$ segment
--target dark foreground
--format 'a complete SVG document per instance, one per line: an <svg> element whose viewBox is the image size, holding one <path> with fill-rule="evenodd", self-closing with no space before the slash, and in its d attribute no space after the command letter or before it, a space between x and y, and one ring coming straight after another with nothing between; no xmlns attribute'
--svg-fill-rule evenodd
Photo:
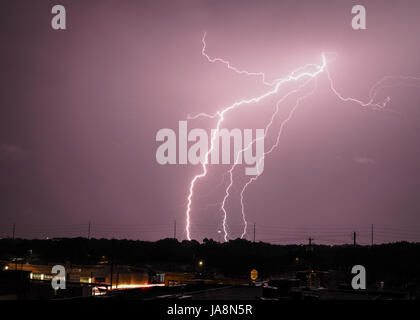
<svg viewBox="0 0 420 320"><path fill-rule="evenodd" d="M206 239L203 243L188 241L179 242L173 238L154 242L76 238L43 240L0 239L0 298L8 300L64 300L68 299L95 300L189 301L221 300L286 301L309 300L412 300L420 298L420 244L404 242L371 246L351 246L294 245L282 246L238 240L221 243ZM351 271L354 265L362 265L366 269L365 288L357 290L351 285L354 275ZM52 282L57 275L52 268L58 265L63 267L66 285L65 289L52 289ZM251 270L256 270L253 280L250 276Z"/></svg>

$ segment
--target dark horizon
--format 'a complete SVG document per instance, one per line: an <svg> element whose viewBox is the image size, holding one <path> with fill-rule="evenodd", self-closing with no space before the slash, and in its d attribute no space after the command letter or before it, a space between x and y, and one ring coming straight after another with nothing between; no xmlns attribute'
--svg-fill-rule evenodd
<svg viewBox="0 0 420 320"><path fill-rule="evenodd" d="M346 245L354 243L354 233L356 233L356 244L365 246L387 244L401 242L420 243L420 235L416 234L412 229L397 229L387 226L374 226L355 228L331 228L315 229L307 228L301 229L270 226L256 226L255 235L255 242L262 242L277 245L284 245L307 244L309 237L314 245ZM91 222L86 224L54 226L49 228L32 226L32 231L26 231L25 233L19 232L18 225L12 225L8 234L4 233L0 234L0 238L13 239L38 240L84 238L89 239L111 239L155 242L167 239L177 239L179 242L185 240L177 234L176 224L144 225L140 225L136 226L132 225L96 225ZM191 239L200 242L204 239L211 239L217 242L225 242L221 234L216 237L206 237L202 239ZM253 242L254 238L244 239ZM160 236L166 231L166 236ZM229 240L238 240L239 238Z"/></svg>
<svg viewBox="0 0 420 320"><path fill-rule="evenodd" d="M201 171L197 165L160 165L156 160L156 133L163 128L177 130L178 122L200 112L213 113L239 100L256 96L267 90L259 78L236 74L221 63L210 63L202 53L204 32L209 56L227 59L240 69L266 73L268 81L287 75L301 65L322 63L322 52L335 52L334 59L328 59L328 69L337 90L344 96L365 101L377 93L375 103L388 102L385 108L364 107L351 101L342 101L333 91L326 73L319 74L315 94L303 101L285 127L277 149L265 159L264 173L245 191L244 204L248 226L244 238L252 241L254 222L256 226L256 239L278 243L302 241L310 237L326 243L351 243L354 230L360 235L360 243L370 244L372 223L375 243L403 240L420 241L420 143L420 97L418 88L420 45L418 38L420 1L369 1L365 4L368 14L367 29L355 31L351 26L353 1L282 1L268 0L263 3L247 0L219 1L127 1L98 0L86 1L64 0L60 2L67 10L67 30L51 29L51 2L22 0L0 2L0 70L0 237L12 236L14 223L16 237L41 237L87 235L90 220L92 237L132 237L150 241L172 236L175 220L177 239L186 239L186 207L191 179ZM191 239L221 238L223 216L220 205L225 193L227 165L211 165L207 176L196 184L191 213ZM264 128L275 107L278 96L226 115L225 128ZM242 167L234 173L234 185L226 202L228 231L233 239L240 236L244 226L239 193L247 180ZM281 104L279 115L265 141L266 150L273 145L282 122L291 110L298 96L292 96ZM188 120L188 128L215 128L215 119ZM397 76L382 83L377 92L370 88L387 74ZM313 82L301 92L306 94L312 89ZM400 76L414 76L410 81Z"/></svg>

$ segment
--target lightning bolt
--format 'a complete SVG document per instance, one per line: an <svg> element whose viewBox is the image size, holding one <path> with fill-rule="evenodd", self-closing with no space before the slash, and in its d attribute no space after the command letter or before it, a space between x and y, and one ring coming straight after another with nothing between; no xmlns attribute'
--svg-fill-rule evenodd
<svg viewBox="0 0 420 320"><path fill-rule="evenodd" d="M284 121L281 122L276 141L273 145L268 151L263 154L262 158L258 161L257 168L257 172L259 171L258 169L260 166L263 159L275 149L276 149L278 145L284 128L287 123L291 120L293 116L295 111L302 101L315 93L317 86L317 81L314 86L310 93L298 98L295 104ZM247 223L245 214L244 197L244 193L250 184L257 180L259 176L258 175L249 179L247 183L243 187L240 193L241 212L244 223L244 227L243 231L241 235L241 239L246 235L247 231ZM278 112L279 104L278 102L276 105L276 113ZM249 144L247 148L251 148L254 141ZM233 165L231 169L235 169ZM269 125L271 126L272 121Z"/></svg>
<svg viewBox="0 0 420 320"><path fill-rule="evenodd" d="M323 71L326 66L326 61L325 56L322 56L322 65L316 65L312 64L297 69L285 78L274 80L273 84L274 88L263 94L253 98L238 101L216 113L217 121L216 127L212 134L210 147L206 152L202 166L202 172L194 176L190 183L189 192L187 199L186 222L186 229L187 239L191 241L190 228L190 218L193 194L194 194L194 188L197 181L207 175L207 168L209 156L214 149L215 139L217 138L226 113L241 106L259 102L264 99L277 93L282 84L292 81L296 81L307 76L313 78ZM242 71L233 67L227 62L221 59L214 59L216 60L209 59L210 62L222 61L222 63L227 63L228 67L241 74ZM316 70L312 72L304 71L308 66L315 66ZM204 45L202 51L207 58L208 56L205 52L205 34L202 41ZM227 233L225 220L224 222L223 227L226 236ZM258 74L254 73L246 73L249 75L257 75L261 76L261 73ZM263 80L265 82L265 75Z"/></svg>
<svg viewBox="0 0 420 320"><path fill-rule="evenodd" d="M369 93L370 98L368 102L364 102L354 98L344 97L336 90L331 76L326 66L325 69L329 82L331 91L343 102L353 102L358 104L363 107L370 107L374 109L378 109L383 110L391 99L388 96L382 103L374 103L375 99L379 91L386 87L394 87L399 85L419 87L419 84L413 83L414 84L409 84L402 82L407 80L418 81L420 80L418 77L406 76L386 76L373 85ZM313 90L308 94L298 98L295 105L291 110L289 114L283 122L281 122L276 141L268 151L266 151L258 162L257 167L257 172L263 160L278 147L281 135L282 135L285 125L292 119L294 113L301 101L302 101L315 93L316 86L314 86ZM252 177L244 184L240 193L240 198L241 212L244 225L243 231L241 235L241 239L247 234L247 222L245 213L244 194L248 187L259 178L259 175ZM236 166L236 162L229 171L230 177L230 183L226 190L225 197L222 203L222 210L224 213L224 222L226 222L227 213L224 207L226 199L230 195L229 190L233 183L233 171ZM266 137L269 129L278 111L278 106L281 101L281 99L276 106L276 111L266 129L264 138ZM259 139L255 139L246 147L238 152L242 153L252 147L252 145ZM386 85L382 84L389 80L398 80L398 83ZM228 241L228 234L225 232L225 241Z"/></svg>
<svg viewBox="0 0 420 320"><path fill-rule="evenodd" d="M313 80L311 77L310 79L304 82L304 84L284 95L281 99L277 101L275 110L271 117L269 122L265 128L263 137L254 139L243 149L239 151L235 161L229 171L230 182L227 187L225 191L225 195L221 204L221 209L223 213L223 225L227 226L227 214L225 207L226 201L230 195L230 190L233 185L233 172L238 163L241 156L244 152L251 148L253 144L259 140L266 138L269 130L275 119L278 113L279 109L279 105L287 98L293 94L298 92L304 88L307 84ZM243 202L243 193L248 185L254 181L253 179L258 177L258 175L254 177L245 185L240 194L241 196L241 208L242 218L244 222L244 230L241 236L242 239L246 233L247 225L248 224L245 215L244 207ZM257 172L260 172L259 168L260 168L262 161L267 154L271 153L274 148L273 146L269 152L264 152L263 156L259 160L257 164ZM282 131L282 127L292 116L294 111L299 103L300 100L298 99L296 104L285 121L281 125L280 131ZM225 232L224 238L226 242L228 239L228 234L229 233ZM227 227L223 228L227 231Z"/></svg>
<svg viewBox="0 0 420 320"><path fill-rule="evenodd" d="M325 73L328 79L331 91L343 102L352 102L358 104L363 107L369 107L376 109L383 110L390 101L390 97L379 103L375 102L377 94L385 87L391 87L403 84L402 82L408 80L419 81L420 78L408 76L386 76L373 85L369 93L369 99L367 102L351 97L345 97L337 91L327 66L327 53L322 53L321 58L322 64L308 64L293 71L287 76L283 78L279 78L272 81L267 81L265 73L261 72L251 72L237 68L228 61L221 58L211 58L206 52L206 32L201 40L203 45L201 53L210 63L221 63L231 70L238 74L243 75L259 77L263 84L271 88L266 92L258 96L248 99L240 100L213 114L202 113L192 116L188 114L187 119L194 119L205 117L213 119L217 118L216 127L212 132L210 148L207 151L204 157L201 173L194 175L190 183L187 200L186 213L186 231L187 239L191 241L191 236L190 232L192 201L194 194L194 189L197 182L206 176L208 171L207 167L209 163L209 156L214 149L215 141L219 133L226 114L231 111L242 106L257 103L264 99L277 93L283 84L307 78L304 84L284 95L276 104L275 112L273 113L261 139L265 138L278 113L280 104L288 97L293 94L298 92L308 85L311 81L315 80L315 84L310 93L302 96L297 99L295 104L284 121L281 122L276 141L268 151L264 152L257 165L257 173L261 164L265 157L275 150L278 146L281 135L286 124L291 120L296 109L303 100L314 94L317 88L316 79L319 74ZM258 139L256 138L243 149L239 151L237 157L229 171L230 182L226 188L224 197L221 203L221 210L223 213L223 222L224 240L228 241L227 211L225 207L226 202L230 195L230 190L233 185L233 172L237 164L241 154L250 148ZM244 185L240 194L240 198L242 218L244 222L244 226L241 238L246 235L248 223L246 219L244 201L244 194L246 190L252 183L258 179L259 175L256 175L248 180ZM387 85L383 84L388 80L398 80L400 83ZM307 71L310 67L314 71ZM420 86L419 84L412 84L415 86Z"/></svg>

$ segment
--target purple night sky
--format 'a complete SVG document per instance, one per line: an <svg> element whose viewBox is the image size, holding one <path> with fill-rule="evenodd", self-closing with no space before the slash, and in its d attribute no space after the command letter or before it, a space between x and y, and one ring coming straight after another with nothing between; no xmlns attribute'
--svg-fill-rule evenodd
<svg viewBox="0 0 420 320"><path fill-rule="evenodd" d="M159 165L156 160L156 132L163 127L177 130L179 121L191 114L202 112L212 113L239 100L261 94L266 89L257 78L235 74L221 64L211 64L201 55L202 37L205 31L208 55L225 58L241 69L265 72L270 81L308 63L321 63L321 52L337 52L337 57L328 67L337 89L342 95L366 101L373 83L388 75L420 76L419 1L308 1L205 0L172 1L97 0L23 1L6 0L0 3L1 67L0 128L0 237L10 236L16 222L16 237L86 236L88 221L92 222L92 236L153 240L173 236L173 224L176 219L178 240L185 239L185 208L190 180L202 167L190 165ZM251 239L255 222L257 239L280 243L303 242L310 235L319 243L351 243L351 232L357 230L361 244L369 243L371 223L375 226L375 241L420 240L420 91L414 85L386 87L378 93L378 101L392 97L385 110L378 110L339 100L331 91L325 75L319 75L317 92L301 104L285 128L278 148L265 161L264 173L246 192L245 200L249 229L246 238ZM230 167L212 165L208 176L197 184L192 211L192 238L199 240L206 237L220 240L221 216L218 205L224 193L223 173ZM230 127L264 128L273 111L275 100L269 100L229 115L226 123ZM232 238L237 238L242 230L238 192L245 181L242 168L235 172L235 187L227 203ZM356 4L366 5L368 29L356 31L351 28L351 7ZM67 31L56 31L51 28L51 7L56 4L64 5L67 12ZM214 128L216 120L190 120L189 127ZM281 118L285 118L295 99L282 104ZM266 148L273 143L280 121L266 141Z"/></svg>

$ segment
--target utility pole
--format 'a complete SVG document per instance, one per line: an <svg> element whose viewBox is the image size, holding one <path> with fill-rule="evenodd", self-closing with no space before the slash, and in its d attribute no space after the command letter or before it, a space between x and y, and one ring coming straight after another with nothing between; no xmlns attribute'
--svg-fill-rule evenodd
<svg viewBox="0 0 420 320"><path fill-rule="evenodd" d="M174 239L176 239L176 219L174 222Z"/></svg>
<svg viewBox="0 0 420 320"><path fill-rule="evenodd" d="M353 238L354 248L356 248L356 233L354 230L353 234Z"/></svg>
<svg viewBox="0 0 420 320"><path fill-rule="evenodd" d="M307 252L307 256L309 264L310 269L313 270L313 255L312 240L314 240L314 239L310 237L308 238L309 244L309 248Z"/></svg>
<svg viewBox="0 0 420 320"><path fill-rule="evenodd" d="M111 265L111 269L110 273L111 271L110 278L110 288L112 291L113 277L113 271L114 265L113 260L112 258Z"/></svg>
<svg viewBox="0 0 420 320"><path fill-rule="evenodd" d="M12 233L13 245L15 253L15 271L17 271L17 245L14 240L15 240L15 235L16 225L17 224L13 223L13 231ZM19 284L19 276L20 275L16 274L16 288L18 288Z"/></svg>
<svg viewBox="0 0 420 320"><path fill-rule="evenodd" d="M13 240L13 244L15 248L15 270L17 270L17 246L14 242ZM12 239L15 240L15 235L16 225L14 222L13 227L13 232Z"/></svg>
<svg viewBox="0 0 420 320"><path fill-rule="evenodd" d="M116 269L117 267L116 282L116 289L118 289L119 279L119 267L117 264Z"/></svg>
<svg viewBox="0 0 420 320"><path fill-rule="evenodd" d="M112 245L111 252L111 268L110 273L111 271L110 278L110 288L112 291L113 280L114 264L114 239L112 239L111 242L111 247Z"/></svg>
<svg viewBox="0 0 420 320"><path fill-rule="evenodd" d="M253 241L255 244L256 232L256 225L254 222L253 233Z"/></svg>
<svg viewBox="0 0 420 320"><path fill-rule="evenodd" d="M373 223L371 226L371 246L373 247L374 242L373 238L374 240L373 235L373 229L374 231L373 227Z"/></svg>
<svg viewBox="0 0 420 320"><path fill-rule="evenodd" d="M90 261L90 247L89 243L90 245L91 229L91 221L89 221L88 224L88 230L87 241L88 239L87 244L87 263L91 262Z"/></svg>

